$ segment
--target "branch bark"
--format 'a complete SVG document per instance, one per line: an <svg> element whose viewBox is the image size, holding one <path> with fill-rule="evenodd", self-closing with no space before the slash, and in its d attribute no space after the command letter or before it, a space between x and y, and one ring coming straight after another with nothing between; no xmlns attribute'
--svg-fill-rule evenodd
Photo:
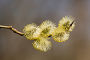
<svg viewBox="0 0 90 60"><path fill-rule="evenodd" d="M12 30L13 32L18 34L22 36L25 34L21 32L11 26L8 26L0 25L0 28L3 28Z"/></svg>

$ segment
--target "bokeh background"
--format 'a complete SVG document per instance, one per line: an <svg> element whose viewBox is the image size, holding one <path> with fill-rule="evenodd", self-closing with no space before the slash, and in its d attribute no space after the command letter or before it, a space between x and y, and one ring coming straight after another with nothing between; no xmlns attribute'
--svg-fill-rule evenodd
<svg viewBox="0 0 90 60"><path fill-rule="evenodd" d="M52 41L53 46L51 50L45 53L43 52L38 51L33 48L32 43L33 41L28 40L24 37L18 35L7 29L0 29L0 60L90 60L90 27L90 0L0 0L0 24L3 25L11 25L15 28L21 31L24 27L26 25L32 23L36 23L38 25L42 23L43 21L48 19L58 24L58 22L62 17L70 15L71 16L75 17L76 25L76 26L71 35L68 41L61 43L55 42L52 38L51 42Z"/></svg>

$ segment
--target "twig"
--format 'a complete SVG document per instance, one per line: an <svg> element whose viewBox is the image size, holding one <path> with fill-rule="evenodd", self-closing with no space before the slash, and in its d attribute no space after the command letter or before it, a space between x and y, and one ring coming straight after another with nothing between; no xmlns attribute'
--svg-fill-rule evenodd
<svg viewBox="0 0 90 60"><path fill-rule="evenodd" d="M22 36L25 34L21 32L11 26L8 26L0 25L0 28L3 28L12 30L13 32L18 34Z"/></svg>

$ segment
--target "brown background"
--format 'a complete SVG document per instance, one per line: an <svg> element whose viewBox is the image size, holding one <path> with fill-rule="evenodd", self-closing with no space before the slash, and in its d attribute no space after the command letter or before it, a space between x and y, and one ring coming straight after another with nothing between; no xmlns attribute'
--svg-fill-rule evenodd
<svg viewBox="0 0 90 60"><path fill-rule="evenodd" d="M90 19L90 0L0 0L0 24L5 25L11 25L21 31L26 24L35 23L38 25L43 21L48 19L58 24L58 21L64 16L70 15L75 17L76 25L76 26L73 32L72 32L70 37L69 40L63 43L61 43L55 42L52 38L52 42L53 46L51 50L45 53L38 51L33 48L32 43L33 41L28 40L24 37L18 35L9 30L5 29L0 29L0 60L90 60L90 30Z"/></svg>

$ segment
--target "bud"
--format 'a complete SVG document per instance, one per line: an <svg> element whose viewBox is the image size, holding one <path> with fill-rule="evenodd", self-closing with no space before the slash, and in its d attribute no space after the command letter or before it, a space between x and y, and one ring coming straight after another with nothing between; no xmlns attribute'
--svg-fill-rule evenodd
<svg viewBox="0 0 90 60"><path fill-rule="evenodd" d="M69 39L69 34L64 31L62 27L57 27L52 34L53 39L58 42L64 42Z"/></svg>
<svg viewBox="0 0 90 60"><path fill-rule="evenodd" d="M62 26L63 28L66 32L70 32L74 29L75 25L74 18L70 16L66 16L62 18L59 22L59 26Z"/></svg>
<svg viewBox="0 0 90 60"><path fill-rule="evenodd" d="M32 23L33 24L29 24L25 26L23 30L24 34L24 35L27 39L31 40L35 39L33 35L34 33L34 31L35 33L37 28L36 24Z"/></svg>
<svg viewBox="0 0 90 60"><path fill-rule="evenodd" d="M51 49L52 45L50 41L48 41L48 38L41 38L37 40L32 43L34 48L41 51L45 52Z"/></svg>
<svg viewBox="0 0 90 60"><path fill-rule="evenodd" d="M40 29L41 33L39 34L43 37L47 37L50 36L56 27L56 25L52 22L48 20L44 21L40 26Z"/></svg>

